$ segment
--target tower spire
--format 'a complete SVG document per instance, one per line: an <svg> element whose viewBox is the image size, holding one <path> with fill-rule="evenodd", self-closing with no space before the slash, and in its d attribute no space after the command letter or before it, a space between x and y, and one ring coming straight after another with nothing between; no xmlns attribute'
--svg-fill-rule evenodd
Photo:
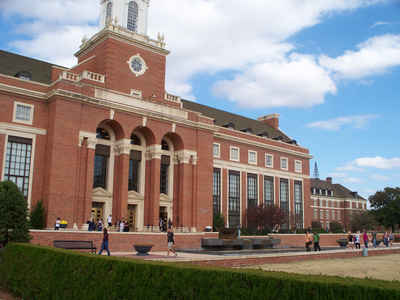
<svg viewBox="0 0 400 300"><path fill-rule="evenodd" d="M314 178L319 179L319 172L317 162L315 162L314 167Z"/></svg>

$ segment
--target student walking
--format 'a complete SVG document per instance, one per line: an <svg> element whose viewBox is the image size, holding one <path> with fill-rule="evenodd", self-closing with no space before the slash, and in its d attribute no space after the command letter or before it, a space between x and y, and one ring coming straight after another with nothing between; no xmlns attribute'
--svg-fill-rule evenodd
<svg viewBox="0 0 400 300"><path fill-rule="evenodd" d="M310 246L312 245L312 237L309 231L306 232L305 241L305 247L307 252L310 252L311 250Z"/></svg>
<svg viewBox="0 0 400 300"><path fill-rule="evenodd" d="M365 248L368 248L369 240L368 234L367 234L366 230L364 230L363 235L363 239Z"/></svg>
<svg viewBox="0 0 400 300"><path fill-rule="evenodd" d="M61 221L59 217L57 217L55 224L55 230L59 230L61 225Z"/></svg>
<svg viewBox="0 0 400 300"><path fill-rule="evenodd" d="M372 243L374 248L378 247L377 246L377 232L374 230L372 233Z"/></svg>
<svg viewBox="0 0 400 300"><path fill-rule="evenodd" d="M360 231L358 231L355 236L355 240L354 241L356 250L357 249L361 249L360 242Z"/></svg>
<svg viewBox="0 0 400 300"><path fill-rule="evenodd" d="M320 244L320 237L319 233L315 232L313 234L314 250L315 251L321 251Z"/></svg>
<svg viewBox="0 0 400 300"><path fill-rule="evenodd" d="M168 257L171 251L175 256L176 258L177 254L176 251L174 247L175 242L174 239L174 234L172 228L168 228L167 235L168 250L167 255Z"/></svg>
<svg viewBox="0 0 400 300"><path fill-rule="evenodd" d="M388 247L389 247L389 236L388 232L385 232L384 234L383 241L385 246Z"/></svg>
<svg viewBox="0 0 400 300"><path fill-rule="evenodd" d="M349 248L355 249L354 248L354 239L355 239L352 233L351 232L350 230L348 233L348 242Z"/></svg>
<svg viewBox="0 0 400 300"><path fill-rule="evenodd" d="M106 228L104 228L103 233L103 241L102 239L101 249L98 254L101 255L104 249L105 250L107 251L107 255L110 256L109 245L109 236L108 232Z"/></svg>

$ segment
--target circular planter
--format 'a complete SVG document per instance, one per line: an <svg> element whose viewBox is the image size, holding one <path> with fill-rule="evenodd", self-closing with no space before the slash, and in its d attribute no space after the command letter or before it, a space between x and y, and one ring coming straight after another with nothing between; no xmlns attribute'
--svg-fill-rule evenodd
<svg viewBox="0 0 400 300"><path fill-rule="evenodd" d="M134 249L135 249L137 253L136 255L139 256L146 256L150 255L147 253L152 249L153 245L134 245Z"/></svg>
<svg viewBox="0 0 400 300"><path fill-rule="evenodd" d="M340 246L340 247L345 248L347 247L348 241L347 239L338 239L337 242Z"/></svg>

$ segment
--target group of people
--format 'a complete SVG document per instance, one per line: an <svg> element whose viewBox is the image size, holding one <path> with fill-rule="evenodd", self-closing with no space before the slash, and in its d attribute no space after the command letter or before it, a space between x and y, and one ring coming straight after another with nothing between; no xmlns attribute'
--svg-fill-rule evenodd
<svg viewBox="0 0 400 300"><path fill-rule="evenodd" d="M105 228L104 223L102 219L99 219L96 221L93 219L87 222L89 231L101 231ZM123 232L129 232L130 230L130 226L128 222L124 219L120 220L119 220L113 225L115 225L116 231ZM112 219L112 215L107 216L107 221L108 229L111 229L113 226Z"/></svg>
<svg viewBox="0 0 400 300"><path fill-rule="evenodd" d="M63 219L62 221L60 217L57 217L54 227L55 230L60 230L60 228L61 228L65 229L68 225L68 222L65 220Z"/></svg>
<svg viewBox="0 0 400 300"><path fill-rule="evenodd" d="M172 224L173 226L171 219L168 219L168 222L166 218L161 218L160 216L159 223L159 228L161 232L167 232L167 228L168 229L172 228Z"/></svg>
<svg viewBox="0 0 400 300"><path fill-rule="evenodd" d="M368 233L365 229L361 234L359 230L358 232L354 234L349 231L348 234L348 247L354 249L360 249L361 247L361 239L363 243L365 248L369 248L369 245L373 246L374 248L378 247L380 242L378 240L376 231L370 232ZM394 237L393 233L391 232L386 231L383 235L383 245L387 247L391 247L393 243Z"/></svg>
<svg viewBox="0 0 400 300"><path fill-rule="evenodd" d="M305 239L305 243L306 251L309 252L311 251L311 247L313 244L314 251L321 251L320 244L320 236L318 232L310 233L312 232L308 231L306 233Z"/></svg>

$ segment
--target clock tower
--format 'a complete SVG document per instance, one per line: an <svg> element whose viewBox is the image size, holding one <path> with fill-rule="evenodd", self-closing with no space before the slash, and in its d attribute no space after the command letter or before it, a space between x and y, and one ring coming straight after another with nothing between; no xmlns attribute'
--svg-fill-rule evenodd
<svg viewBox="0 0 400 300"><path fill-rule="evenodd" d="M79 51L75 55L78 59L77 72L88 71L105 75L104 86L106 90L130 95L140 99L171 104L165 101L165 80L166 56L170 53L165 48L164 37L160 35L155 39L151 39L147 34L148 12L150 0L101 0L101 30L88 40L84 39Z"/></svg>

